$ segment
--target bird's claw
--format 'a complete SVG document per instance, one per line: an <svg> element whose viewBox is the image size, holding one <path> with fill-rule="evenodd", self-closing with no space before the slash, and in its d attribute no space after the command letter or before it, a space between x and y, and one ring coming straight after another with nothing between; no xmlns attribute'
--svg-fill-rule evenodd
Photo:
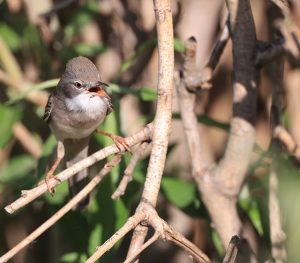
<svg viewBox="0 0 300 263"><path fill-rule="evenodd" d="M131 153L131 150L129 146L123 137L115 135L111 135L113 136L111 137L114 142L116 146L119 150L121 152L123 151L122 147L127 151L130 153Z"/></svg>
<svg viewBox="0 0 300 263"><path fill-rule="evenodd" d="M49 193L53 196L55 192L55 188L50 186L49 181L49 180L53 178L54 179L58 182L61 183L61 180L52 174L48 173L45 179L44 180L47 187Z"/></svg>
<svg viewBox="0 0 300 263"><path fill-rule="evenodd" d="M132 153L130 148L129 146L123 137L116 135L108 133L104 131L98 130L96 130L96 132L109 137L113 140L116 146L121 153L122 151L123 153L124 149L130 153Z"/></svg>

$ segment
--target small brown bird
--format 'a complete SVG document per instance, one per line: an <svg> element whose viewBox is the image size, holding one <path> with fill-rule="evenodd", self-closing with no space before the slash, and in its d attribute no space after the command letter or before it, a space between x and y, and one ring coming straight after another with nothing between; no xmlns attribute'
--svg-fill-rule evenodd
<svg viewBox="0 0 300 263"><path fill-rule="evenodd" d="M57 159L49 171L45 179L49 192L53 191L48 184L48 180L52 177L54 172L61 160L63 160L63 166L67 168L86 157L88 153L89 140L91 135L104 120L105 118L113 109L110 97L106 94L106 88L108 85L102 82L98 71L96 67L89 59L80 56L72 59L67 63L65 71L53 93L49 96L44 115L44 119L49 125L52 131L58 140L57 155ZM88 172L86 168L74 176L69 179L69 190L71 198L75 195L86 185ZM109 136L114 140L117 145L121 143L127 150L128 147L122 138L105 132L99 132ZM78 204L77 208L85 208L89 201L89 196Z"/></svg>

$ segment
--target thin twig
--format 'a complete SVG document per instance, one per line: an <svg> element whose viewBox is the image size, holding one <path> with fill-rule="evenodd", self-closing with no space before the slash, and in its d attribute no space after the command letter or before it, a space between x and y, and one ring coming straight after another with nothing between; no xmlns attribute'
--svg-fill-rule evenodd
<svg viewBox="0 0 300 263"><path fill-rule="evenodd" d="M14 135L25 149L36 159L37 159L41 156L41 152L42 152L41 146L34 138L27 128L21 122L17 122L14 126L13 131Z"/></svg>
<svg viewBox="0 0 300 263"><path fill-rule="evenodd" d="M284 244L286 237L285 233L282 227L282 217L280 205L278 197L279 164L280 141L285 143L285 145L288 151L293 152L299 156L299 150L297 145L287 131L280 125L280 117L283 106L283 85L284 63L284 57L281 56L273 62L270 72L270 79L272 82L272 94L271 117L272 140L271 144L272 156L272 161L269 178L269 212L270 232L270 236L272 247L272 256L277 263L286 262L287 254ZM271 28L271 33L275 34L276 30L277 29Z"/></svg>
<svg viewBox="0 0 300 263"><path fill-rule="evenodd" d="M203 253L200 249L187 239L179 233L170 228L169 229L166 235L166 239L171 241L173 242L184 249L186 252L193 256L194 259L198 262L203 263L207 263L211 262L207 255Z"/></svg>
<svg viewBox="0 0 300 263"><path fill-rule="evenodd" d="M184 77L184 81L188 90L195 92L198 88L205 89L211 88L211 82L213 73L219 61L222 54L227 43L229 38L228 19L227 18L220 36L213 49L210 57L205 67L199 72L196 65L196 59L195 57L196 47L192 46L196 44L196 39L192 36L186 44L187 48L185 55L185 60L183 73ZM188 45L192 45L189 47Z"/></svg>
<svg viewBox="0 0 300 263"><path fill-rule="evenodd" d="M141 212L135 214L127 220L127 221L112 237L107 240L104 244L97 248L96 252L85 262L88 263L93 263L97 261L103 254L111 249L115 244L118 241L122 238L130 231L136 227L141 221L145 219L145 214Z"/></svg>
<svg viewBox="0 0 300 263"><path fill-rule="evenodd" d="M274 138L278 139L285 147L288 153L295 157L296 159L300 161L300 149L295 140L289 132L281 125L278 125L274 128L273 133Z"/></svg>
<svg viewBox="0 0 300 263"><path fill-rule="evenodd" d="M140 246L132 255L128 256L125 262L130 262L136 259L144 249L145 249L159 238L173 242L184 249L190 254L198 261L202 263L207 263L211 262L209 258L198 248L192 243L179 233L171 228L164 220L160 218L155 210L151 205L144 203L140 205L140 210L136 212L133 216L129 218L125 224L110 238L102 245L98 247L96 251L85 263L93 263L100 259L102 255L108 251L122 238L131 230L137 227L143 220L143 224L148 224L154 229L155 233L148 241Z"/></svg>
<svg viewBox="0 0 300 263"><path fill-rule="evenodd" d="M55 4L54 7L50 8L52 9L46 12L41 14L40 17L47 19L58 12L72 4L72 3L78 1L76 0L63 0L65 1L61 1Z"/></svg>
<svg viewBox="0 0 300 263"><path fill-rule="evenodd" d="M0 38L0 61L4 71L0 71L0 80L7 84L8 88L12 88L19 92L23 91L26 85L23 84L26 82L20 67L16 59L4 41ZM44 91L33 91L25 98L37 105L44 107L46 104L48 96L48 93Z"/></svg>
<svg viewBox="0 0 300 263"><path fill-rule="evenodd" d="M140 249L136 251L135 254L131 255L132 256L128 258L123 262L125 263L129 263L131 262L147 248L152 244L159 239L160 235L158 232L155 232L153 236L139 248Z"/></svg>
<svg viewBox="0 0 300 263"><path fill-rule="evenodd" d="M279 38L275 40L273 41L275 42L258 42L257 45L257 49L256 60L255 62L257 67L262 67L271 62L276 58L283 54L285 50L285 45L284 40L283 38Z"/></svg>
<svg viewBox="0 0 300 263"><path fill-rule="evenodd" d="M120 152L114 143L113 145L106 147L84 159L78 162L72 166L58 174L56 177L59 181L54 178L48 180L48 185L52 188L69 178L83 169L88 167L103 159L112 154ZM44 182L36 187L30 190L23 190L21 197L9 205L4 208L9 214L13 213L17 210L31 202L47 191L47 186ZM152 124L150 123L140 131L133 135L126 138L125 139L126 142L130 147L142 141L150 140L152 135Z"/></svg>
<svg viewBox="0 0 300 263"><path fill-rule="evenodd" d="M123 195L124 195L126 188L130 181L132 181L132 174L137 163L140 159L149 143L147 142L142 142L138 147L138 149L134 152L129 164L125 170L124 173L123 177L119 185L111 197L112 199L116 199Z"/></svg>
<svg viewBox="0 0 300 263"><path fill-rule="evenodd" d="M13 248L10 250L0 258L0 263L6 262L19 252L21 250L32 242L54 224L62 217L74 207L85 197L100 183L104 176L108 174L114 166L118 164L121 159L121 155L118 154L113 157L111 161L109 161L99 173L73 198L65 205L59 210L51 217L23 240Z"/></svg>
<svg viewBox="0 0 300 263"><path fill-rule="evenodd" d="M14 87L18 85L19 84L15 81L17 80L12 79L7 73L0 69L0 81L4 83L5 85L10 86L14 86Z"/></svg>

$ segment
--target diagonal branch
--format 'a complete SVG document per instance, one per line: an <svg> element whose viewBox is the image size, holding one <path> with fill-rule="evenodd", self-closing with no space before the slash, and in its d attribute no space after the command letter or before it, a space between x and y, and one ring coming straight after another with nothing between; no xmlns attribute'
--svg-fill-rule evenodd
<svg viewBox="0 0 300 263"><path fill-rule="evenodd" d="M299 161L300 161L300 149L298 145L293 137L282 125L278 124L278 125L274 127L273 131L273 135L275 139L277 139L285 146L286 150L289 154L293 156Z"/></svg>
<svg viewBox="0 0 300 263"><path fill-rule="evenodd" d="M68 212L74 207L83 199L100 183L104 176L108 174L112 169L116 165L120 162L122 156L118 154L113 157L111 161L109 161L99 173L73 198L65 205L59 210L51 217L23 240L14 247L0 258L0 263L6 262L19 252L21 250L32 242L53 225Z"/></svg>
<svg viewBox="0 0 300 263"><path fill-rule="evenodd" d="M60 182L54 178L50 179L48 182L49 186L52 188L74 175L83 169L88 167L103 159L112 154L118 153L119 150L114 143L113 145L106 147L84 159L78 162L72 166L59 173L56 177L60 180ZM23 190L21 197L9 205L5 207L6 211L11 214L17 210L31 202L47 191L47 186L44 182L36 187L30 190ZM126 142L130 147L136 144L146 140L150 140L152 136L152 131L153 127L152 123L150 123L140 131L133 135L126 138L125 139Z"/></svg>
<svg viewBox="0 0 300 263"><path fill-rule="evenodd" d="M125 263L129 263L134 261L144 250L152 244L159 239L160 235L158 232L155 232L153 236L146 242L136 251L134 252L136 253L126 259L124 262Z"/></svg>
<svg viewBox="0 0 300 263"><path fill-rule="evenodd" d="M103 255L113 247L113 245L126 235L129 231L137 227L142 221L144 226L146 223L154 229L155 233L147 242L143 244L137 249L131 254L133 255L127 256L126 262L131 262L137 258L147 247L160 238L161 239L170 241L181 247L185 250L198 262L203 263L207 263L211 262L209 258L198 248L192 243L184 237L179 233L173 229L162 219L158 215L154 208L148 204L143 203L140 207L140 210L127 220L127 221L112 237L107 240L104 244L97 248L96 252L85 262L88 263L93 263L100 259Z"/></svg>
<svg viewBox="0 0 300 263"><path fill-rule="evenodd" d="M122 238L130 231L136 227L141 221L145 219L145 217L144 213L137 213L130 217L124 225L110 238L102 245L98 248L97 249L95 253L85 262L87 263L91 263L95 262L99 259L100 259L103 254L108 251Z"/></svg>

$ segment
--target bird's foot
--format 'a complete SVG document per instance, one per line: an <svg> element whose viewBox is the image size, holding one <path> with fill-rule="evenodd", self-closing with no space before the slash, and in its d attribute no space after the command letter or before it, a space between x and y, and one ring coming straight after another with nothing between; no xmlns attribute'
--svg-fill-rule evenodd
<svg viewBox="0 0 300 263"><path fill-rule="evenodd" d="M49 181L49 180L53 178L54 179L58 182L61 183L61 180L55 176L53 175L57 167L61 161L63 157L63 155L59 154L57 155L59 156L56 160L49 171L48 172L44 180L45 183L47 187L48 191L52 196L55 192L54 188L50 186ZM58 148L59 150L59 147Z"/></svg>
<svg viewBox="0 0 300 263"><path fill-rule="evenodd" d="M55 188L51 186L50 187L49 180L51 180L52 178L54 179L58 182L61 183L62 181L60 179L53 175L53 172L50 170L47 174L44 180L47 187L49 193L53 196L55 192Z"/></svg>
<svg viewBox="0 0 300 263"><path fill-rule="evenodd" d="M118 148L120 152L124 151L124 149L129 152L131 153L131 150L129 146L123 137L116 135L112 134L99 130L95 131L100 134L105 135L111 138L114 142L117 148Z"/></svg>

